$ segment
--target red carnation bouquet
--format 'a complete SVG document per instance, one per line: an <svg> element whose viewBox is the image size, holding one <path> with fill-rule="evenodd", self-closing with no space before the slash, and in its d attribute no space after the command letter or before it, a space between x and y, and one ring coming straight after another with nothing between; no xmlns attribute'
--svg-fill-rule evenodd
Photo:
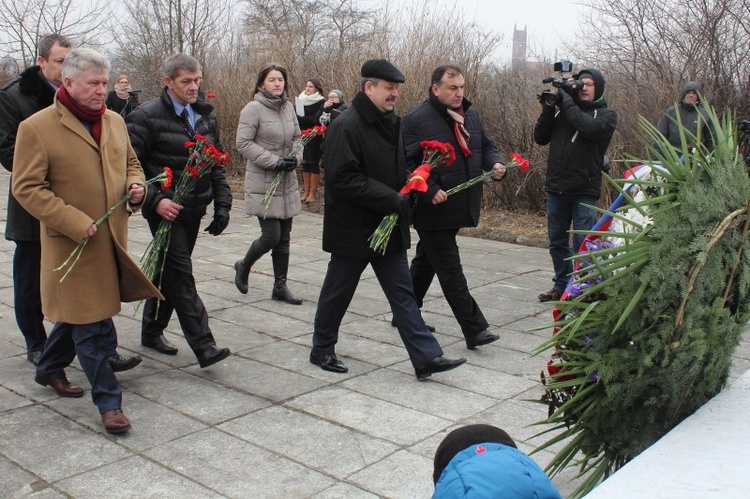
<svg viewBox="0 0 750 499"><path fill-rule="evenodd" d="M308 144L312 139L318 136L323 137L328 129L325 125L319 125L301 131L301 139L298 140L289 156L290 157L295 157L304 150L304 146ZM262 195L261 201L264 205L264 219L268 210L270 203L283 179L286 174L293 172L280 171L271 183L263 196Z"/></svg>
<svg viewBox="0 0 750 499"><path fill-rule="evenodd" d="M446 195L450 196L450 195L468 188L478 183L482 182L493 175L494 175L494 170L489 170L478 176L473 178L446 191ZM529 161L518 153L514 153L510 155L510 161L504 165L504 169L518 168L521 172L525 172L530 168Z"/></svg>
<svg viewBox="0 0 750 499"><path fill-rule="evenodd" d="M437 141L423 141L419 144L423 150L423 163L411 173L406 183L399 192L406 195L412 192L426 192L428 188L427 181L430 175L432 168L436 168L442 165L449 166L455 159L455 151L450 144ZM393 229L397 223L398 213L392 213L385 216L368 240L370 244L370 248L379 253L384 254Z"/></svg>
<svg viewBox="0 0 750 499"><path fill-rule="evenodd" d="M215 167L222 167L229 162L229 153L220 151L212 144L208 143L203 135L195 134L195 141L187 141L184 146L189 149L189 157L182 173L177 180L174 189L173 202L180 204L185 197L192 192L200 178L207 174ZM143 272L152 282L157 272L163 269L165 260L164 256L169 246L171 235L172 220L162 219L152 240L141 259ZM165 166L165 174L169 180L169 185L163 185L161 189L166 190L171 184L172 170ZM161 290L161 277L158 283L153 283Z"/></svg>

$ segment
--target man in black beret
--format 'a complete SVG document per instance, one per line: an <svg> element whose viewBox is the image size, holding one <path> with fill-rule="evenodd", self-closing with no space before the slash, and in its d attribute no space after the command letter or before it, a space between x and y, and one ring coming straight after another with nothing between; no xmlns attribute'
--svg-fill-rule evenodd
<svg viewBox="0 0 750 499"><path fill-rule="evenodd" d="M370 264L389 303L402 340L405 345L418 379L423 379L434 373L450 370L464 363L466 359L446 359L439 344L425 324L416 303L406 252L410 245L409 216L410 198L398 192L407 180L399 117L394 112L400 84L405 81L404 75L387 60L369 60L361 68L361 90L354 98L351 106L330 125L324 145L324 156L326 160L326 177L323 248L331 257L318 302L310 362L328 371L344 373L349 370L334 353L340 325L355 292L362 273ZM373 251L367 241L384 216L398 212L398 224L394 229L384 254Z"/></svg>

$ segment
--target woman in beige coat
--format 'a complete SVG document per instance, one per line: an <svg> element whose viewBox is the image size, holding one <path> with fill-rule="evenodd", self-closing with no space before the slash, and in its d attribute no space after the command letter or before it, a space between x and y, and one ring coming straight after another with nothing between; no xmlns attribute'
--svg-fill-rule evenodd
<svg viewBox="0 0 750 499"><path fill-rule="evenodd" d="M300 136L300 130L293 105L288 100L288 82L286 69L278 65L272 64L261 69L256 82L254 98L241 112L236 139L237 149L247 160L245 180L245 201L247 214L257 216L261 227L261 236L252 243L244 258L235 263L235 285L242 294L248 293L248 279L251 266L262 256L271 250L275 281L272 293L273 299L296 305L303 303L289 291L286 283L290 250L290 238L293 217L301 212L301 205L298 181L296 173L297 159L289 156ZM284 177L271 200L267 210L261 199L279 172L285 172Z"/></svg>

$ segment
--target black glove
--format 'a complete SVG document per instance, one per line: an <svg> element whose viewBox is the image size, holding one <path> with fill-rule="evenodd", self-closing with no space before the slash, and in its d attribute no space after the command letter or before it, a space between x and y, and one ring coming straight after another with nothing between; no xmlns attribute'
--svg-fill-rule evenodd
<svg viewBox="0 0 750 499"><path fill-rule="evenodd" d="M403 195L405 194L399 194L399 201L397 207L397 212L399 216L408 219L410 218L411 208L413 204L411 194Z"/></svg>
<svg viewBox="0 0 750 499"><path fill-rule="evenodd" d="M297 166L297 162L295 158L285 157L287 158L280 158L277 162L274 169L276 171L281 171L290 172L295 170Z"/></svg>
<svg viewBox="0 0 750 499"><path fill-rule="evenodd" d="M227 227L229 223L229 213L219 213L215 214L212 222L203 230L214 236L220 235Z"/></svg>

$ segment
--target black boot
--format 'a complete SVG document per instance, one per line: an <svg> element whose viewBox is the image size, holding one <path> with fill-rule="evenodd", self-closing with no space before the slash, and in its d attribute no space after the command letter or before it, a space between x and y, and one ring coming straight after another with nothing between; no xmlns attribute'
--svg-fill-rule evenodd
<svg viewBox="0 0 750 499"><path fill-rule="evenodd" d="M244 258L235 262L234 267L236 272L235 279L235 284L238 290L243 294L248 294L248 283L249 273L253 264L262 256L262 253L255 250L255 243L252 243Z"/></svg>
<svg viewBox="0 0 750 499"><path fill-rule="evenodd" d="M303 300L296 298L291 292L286 285L289 262L289 253L278 253L272 252L272 258L275 280L272 295L272 299L286 302L287 303L295 305L301 305Z"/></svg>

